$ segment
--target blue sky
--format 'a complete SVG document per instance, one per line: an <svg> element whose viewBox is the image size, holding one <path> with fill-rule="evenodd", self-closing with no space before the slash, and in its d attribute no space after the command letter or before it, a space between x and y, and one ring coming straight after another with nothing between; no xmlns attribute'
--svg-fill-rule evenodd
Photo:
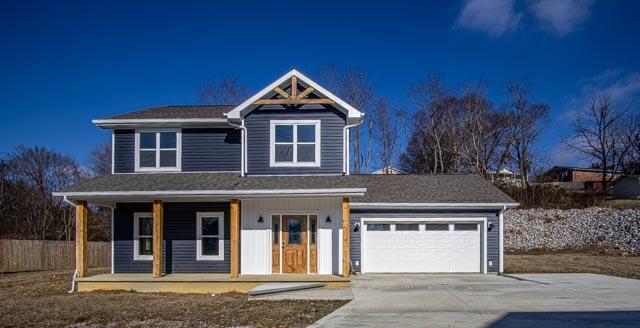
<svg viewBox="0 0 640 328"><path fill-rule="evenodd" d="M540 148L553 163L570 164L574 157L559 147L559 140L569 132L571 117L596 90L606 90L617 96L621 106L637 106L640 93L640 25L637 19L640 5L635 1L549 0L512 1L508 0L440 1L425 4L398 0L386 3L340 1L252 3L240 1L164 2L160 1L104 2L4 1L0 13L0 152L10 151L16 144L41 145L72 155L82 162L93 145L109 138L109 132L90 125L91 119L157 105L197 103L196 92L202 83L232 74L255 91L294 67L312 76L321 67L334 63L369 70L378 95L390 98L393 103L403 104L407 86L430 73L440 73L452 85L471 80L487 79L490 99L498 103L504 100L503 86L509 79L527 77L535 88L534 99L551 105L551 125L541 140Z"/></svg>

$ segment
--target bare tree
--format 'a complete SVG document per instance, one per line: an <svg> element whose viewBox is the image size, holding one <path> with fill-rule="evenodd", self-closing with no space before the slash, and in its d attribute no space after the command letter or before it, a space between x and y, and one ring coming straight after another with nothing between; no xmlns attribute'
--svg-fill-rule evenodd
<svg viewBox="0 0 640 328"><path fill-rule="evenodd" d="M574 132L572 136L565 140L565 144L571 148L583 154L595 162L602 168L603 172L601 181L603 190L607 189L609 182L615 177L614 173L622 169L624 162L632 148L634 131L638 126L629 125L629 117L627 111L620 111L615 108L610 95L606 94L592 99L588 107L577 115L573 128Z"/></svg>
<svg viewBox="0 0 640 328"><path fill-rule="evenodd" d="M96 145L90 150L87 161L89 169L92 175L100 175L111 174L112 149L111 140L106 140L101 143Z"/></svg>
<svg viewBox="0 0 640 328"><path fill-rule="evenodd" d="M342 67L336 64L333 64L321 69L318 73L319 79L329 89L342 99L357 109L363 112L367 112L374 96L374 89L369 76L368 72L361 69L350 67ZM358 174L363 172L363 168L368 165L368 159L370 159L370 150L367 155L363 153L361 133L361 126L352 128L353 133L351 133L353 158L352 164L354 173ZM366 122L367 118L365 117L364 127L370 127L373 125Z"/></svg>
<svg viewBox="0 0 640 328"><path fill-rule="evenodd" d="M230 105L238 104L245 100L249 97L249 88L243 84L239 84L235 76L231 75L228 75L217 81L207 82L201 86L198 92L198 101L204 104L221 105L219 104Z"/></svg>
<svg viewBox="0 0 640 328"><path fill-rule="evenodd" d="M509 120L512 124L510 133L511 141L511 157L517 166L520 172L522 185L529 189L529 176L534 166L535 157L537 156L535 145L548 122L549 105L542 103L532 103L530 99L533 89L526 80L516 80L508 83L506 87L510 100L506 105L511 117Z"/></svg>
<svg viewBox="0 0 640 328"><path fill-rule="evenodd" d="M640 174L640 111L634 115L630 115L628 127L627 143L630 145L630 149L627 158L624 162L624 166L623 169L626 174Z"/></svg>
<svg viewBox="0 0 640 328"><path fill-rule="evenodd" d="M405 120L406 114L403 108L399 107L393 111L385 98L381 98L375 104L372 112L374 117L369 121L373 123L373 131L377 131L373 135L377 144L377 150L383 168L387 168L393 166L397 159L399 143L402 138L400 134L405 125Z"/></svg>

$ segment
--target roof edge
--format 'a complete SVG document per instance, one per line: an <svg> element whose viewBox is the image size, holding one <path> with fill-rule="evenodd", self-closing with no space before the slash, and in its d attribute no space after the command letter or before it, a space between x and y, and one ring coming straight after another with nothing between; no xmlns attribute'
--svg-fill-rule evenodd
<svg viewBox="0 0 640 328"><path fill-rule="evenodd" d="M440 203L376 203L354 202L349 205L353 209L446 209L463 208L486 209L497 209L514 208L520 205L519 203L498 203L480 202Z"/></svg>
<svg viewBox="0 0 640 328"><path fill-rule="evenodd" d="M191 196L195 197L202 196L225 197L259 197L288 196L363 196L367 188L335 188L333 189L264 189L230 190L177 190L155 191L103 191L81 192L54 192L52 196L63 197L103 197L126 196L156 196L187 197Z"/></svg>
<svg viewBox="0 0 640 328"><path fill-rule="evenodd" d="M174 118L172 119L95 119L91 121L94 125L103 128L126 127L136 127L144 125L146 126L154 124L163 124L161 125L172 124L183 125L196 124L227 123L227 118Z"/></svg>

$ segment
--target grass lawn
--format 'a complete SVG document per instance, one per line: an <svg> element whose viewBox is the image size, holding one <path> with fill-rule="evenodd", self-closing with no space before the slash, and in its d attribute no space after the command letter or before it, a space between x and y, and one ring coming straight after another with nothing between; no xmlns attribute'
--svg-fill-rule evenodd
<svg viewBox="0 0 640 328"><path fill-rule="evenodd" d="M602 255L579 254L573 253L554 253L556 254L524 255L505 254L505 273L593 273L640 279L640 256L624 256Z"/></svg>
<svg viewBox="0 0 640 328"><path fill-rule="evenodd" d="M0 274L0 327L55 327L72 325L76 327L96 326L125 327L189 327L193 326L206 327L251 326L260 327L304 327L312 323L343 305L347 301L248 301L246 294L235 293L221 294L213 296L209 294L172 294L117 292L88 292L68 294L72 272L65 270L26 273Z"/></svg>

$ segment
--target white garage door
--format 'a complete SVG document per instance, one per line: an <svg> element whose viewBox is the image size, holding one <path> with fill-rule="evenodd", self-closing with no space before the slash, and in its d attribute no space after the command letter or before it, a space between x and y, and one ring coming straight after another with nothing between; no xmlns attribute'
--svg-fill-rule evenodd
<svg viewBox="0 0 640 328"><path fill-rule="evenodd" d="M365 222L363 234L363 272L393 273L402 272L481 272L481 248L480 223L407 223Z"/></svg>

